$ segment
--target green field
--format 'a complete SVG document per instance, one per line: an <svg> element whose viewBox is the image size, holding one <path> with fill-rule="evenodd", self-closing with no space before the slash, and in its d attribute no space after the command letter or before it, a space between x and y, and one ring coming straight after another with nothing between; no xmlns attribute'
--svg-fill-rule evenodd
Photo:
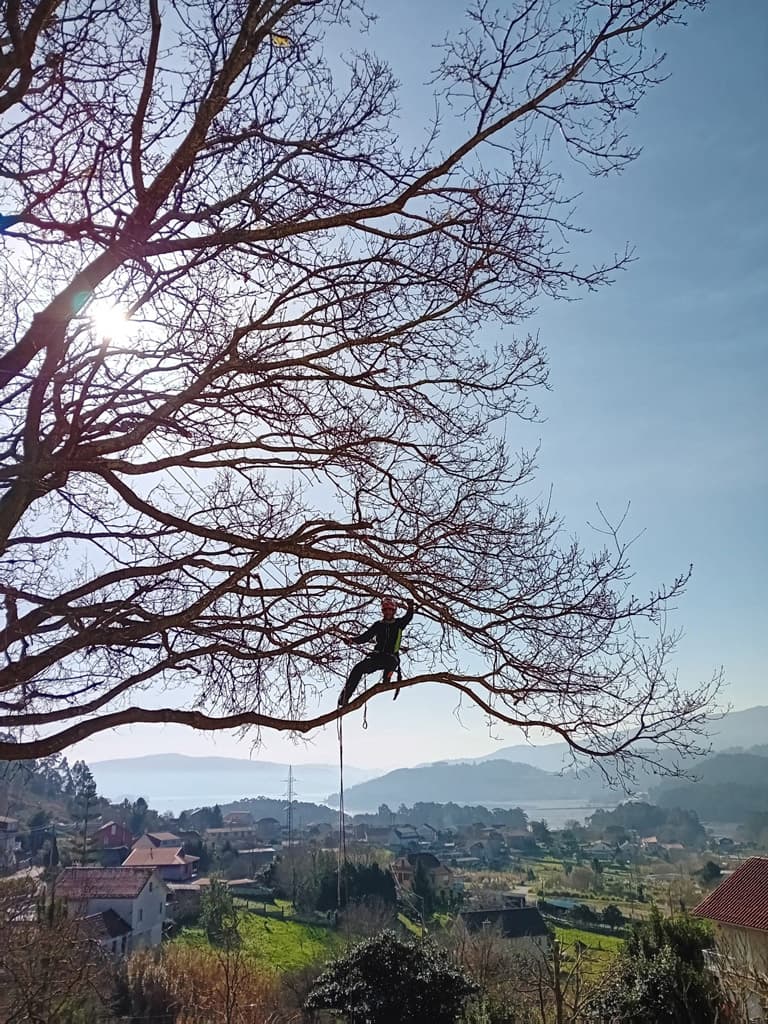
<svg viewBox="0 0 768 1024"><path fill-rule="evenodd" d="M240 919L240 930L244 949L248 956L261 965L279 971L294 970L316 962L327 960L343 949L345 944L344 938L332 930L291 920L283 920L262 917L254 914L241 914ZM185 928L174 941L178 943L198 947L208 947L208 942L202 928Z"/></svg>
<svg viewBox="0 0 768 1024"><path fill-rule="evenodd" d="M575 928L555 926L556 937L564 947L572 947L578 942L587 947L601 958L609 959L617 955L623 946L624 940L615 936L600 934Z"/></svg>

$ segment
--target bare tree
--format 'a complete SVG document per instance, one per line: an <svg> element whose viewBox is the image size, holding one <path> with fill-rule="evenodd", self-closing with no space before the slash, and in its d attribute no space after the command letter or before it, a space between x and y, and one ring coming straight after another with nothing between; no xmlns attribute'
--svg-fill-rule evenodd
<svg viewBox="0 0 768 1024"><path fill-rule="evenodd" d="M631 594L627 544L613 528L595 553L565 535L557 515L529 489L535 457L506 442L516 419L536 416L532 393L546 383L545 357L535 337L515 333L539 300L606 283L628 255L585 271L567 260L573 208L551 156L557 149L602 175L635 157L621 125L661 72L654 34L704 0L514 0L503 13L478 2L459 35L446 39L433 79L437 113L414 152L398 141L399 92L390 67L370 53L343 53L341 40L368 21L358 0L197 0L165 8L156 0L22 0L6 7L0 76L4 352L0 360L0 529L5 661L0 671L0 729L16 729L17 743L0 742L0 757L38 757L126 722L174 722L201 729L264 728L307 733L340 714L321 705L346 668L345 642L382 588L416 600L420 612L406 686L438 682L502 723L553 730L583 755L656 758L661 748L695 742L718 679L684 692L667 666L676 638L664 630L664 608L683 591L687 573L644 598ZM350 702L349 711L391 687L379 683Z"/></svg>
<svg viewBox="0 0 768 1024"><path fill-rule="evenodd" d="M35 881L28 878L4 879L0 885L0 1011L5 1024L71 1024L75 1021L94 1018L103 1012L109 1001L112 982L108 959L89 933L84 922L68 919L58 906L42 906Z"/></svg>
<svg viewBox="0 0 768 1024"><path fill-rule="evenodd" d="M750 1024L765 1019L768 1014L768 949L760 931L731 926L714 925L715 948L705 951L706 964L719 981L725 1000L731 1011L731 1017L726 1018L740 1024Z"/></svg>
<svg viewBox="0 0 768 1024"><path fill-rule="evenodd" d="M564 946L554 938L548 948L537 948L531 940L528 944L507 940L498 928L487 928L471 934L461 923L454 927L449 940L449 947L456 959L480 987L479 1005L486 1012L478 1018L511 1024L579 1024L588 999L590 975L594 975L594 964L590 964L586 948Z"/></svg>

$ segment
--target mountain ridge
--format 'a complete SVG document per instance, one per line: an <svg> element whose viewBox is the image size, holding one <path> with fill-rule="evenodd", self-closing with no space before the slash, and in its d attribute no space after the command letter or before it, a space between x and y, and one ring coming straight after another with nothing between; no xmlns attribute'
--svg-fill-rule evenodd
<svg viewBox="0 0 768 1024"><path fill-rule="evenodd" d="M712 729L710 736L713 752L742 749L746 750L768 742L768 705L757 705L740 711L729 711L721 717L707 719ZM494 760L510 760L530 764L543 770L555 772L568 768L572 763L571 748L564 742L535 745L526 743L500 747L484 755L447 759L440 762L424 762L414 767L421 767L436 763L457 764L461 763L474 764Z"/></svg>
<svg viewBox="0 0 768 1024"><path fill-rule="evenodd" d="M476 764L460 762L448 764L438 762L418 768L397 769L382 776L345 788L345 809L352 811L368 811L383 803L395 805L420 802L454 802L460 804L513 805L519 802L590 799L591 788L573 774L550 773L525 763L494 759ZM338 804L338 793L327 797L327 803Z"/></svg>
<svg viewBox="0 0 768 1024"><path fill-rule="evenodd" d="M367 798L365 810L380 803L446 802L451 801L473 804L563 799L575 784L585 800L605 799L608 803L616 801L618 793L607 790L587 763L581 766L577 785L570 768L570 748L562 743L540 745L516 744L498 748L479 758L444 759L385 772L345 765L346 798L362 798L356 787L383 779L387 781L367 791L380 793L395 784L388 796ZM221 804L256 796L283 798L287 787L288 763L218 756L205 757L171 752L97 761L90 765L101 793L113 799L144 797L154 806L174 810L215 803ZM768 736L768 706L759 705L742 711L730 712L710 724L712 753L748 751L765 743ZM338 764L317 763L294 765L294 778L298 798L322 804L338 786ZM469 769L495 764L507 764L498 780ZM462 765L471 785L466 785L449 770ZM636 788L650 788L652 775L639 774ZM545 781L526 772L529 768L566 782ZM425 796L414 795L413 782L425 787ZM433 780L417 775L427 769L433 773ZM484 779L490 788L472 788ZM689 766L692 772L700 761L691 760Z"/></svg>

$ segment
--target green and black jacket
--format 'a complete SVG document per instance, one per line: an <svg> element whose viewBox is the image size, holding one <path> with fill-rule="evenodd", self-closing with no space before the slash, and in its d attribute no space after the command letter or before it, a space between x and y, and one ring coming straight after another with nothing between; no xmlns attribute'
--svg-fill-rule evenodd
<svg viewBox="0 0 768 1024"><path fill-rule="evenodd" d="M414 610L411 608L402 616L389 620L382 619L374 624L362 634L351 639L351 643L366 643L375 640L374 652L380 654L399 654L403 631L413 618Z"/></svg>

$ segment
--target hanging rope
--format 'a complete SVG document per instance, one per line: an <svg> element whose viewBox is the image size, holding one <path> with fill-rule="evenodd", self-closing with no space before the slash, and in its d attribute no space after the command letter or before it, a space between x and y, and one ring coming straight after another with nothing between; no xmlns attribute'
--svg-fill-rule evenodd
<svg viewBox="0 0 768 1024"><path fill-rule="evenodd" d="M337 909L341 910L342 900L342 873L345 867L347 858L344 801L343 743L343 735L342 716L337 721L337 732L339 748L339 770L340 776L339 799L339 839L337 873Z"/></svg>

